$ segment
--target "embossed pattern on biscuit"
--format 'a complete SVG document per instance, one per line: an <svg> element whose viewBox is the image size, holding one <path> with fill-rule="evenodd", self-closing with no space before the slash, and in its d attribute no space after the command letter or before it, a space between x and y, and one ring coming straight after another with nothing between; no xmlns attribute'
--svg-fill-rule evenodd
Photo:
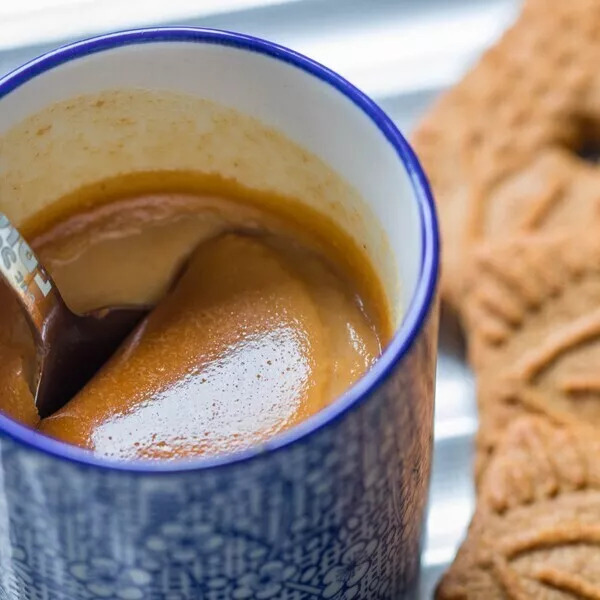
<svg viewBox="0 0 600 600"><path fill-rule="evenodd" d="M519 236L500 243L481 246L473 256L466 278L465 293L465 323L468 336L469 360L479 375L504 372L509 368L517 375L532 381L560 356L578 348L583 344L593 341L596 322L590 315L600 304L600 237L592 231L557 235L536 234ZM588 224L589 228L600 224L597 220Z"/></svg>
<svg viewBox="0 0 600 600"><path fill-rule="evenodd" d="M475 255L466 283L465 321L467 329L470 360L477 372L480 415L476 471L479 476L504 430L513 419L525 413L544 414L559 422L585 422L600 426L600 376L597 371L600 360L600 241L592 233L576 235L538 235L522 236L497 245L482 247Z"/></svg>
<svg viewBox="0 0 600 600"><path fill-rule="evenodd" d="M594 432L584 427L557 426L540 417L524 417L514 422L506 432L501 444L484 477L477 511L465 540L454 563L439 585L436 595L438 600L598 600L600 596L600 440Z"/></svg>
<svg viewBox="0 0 600 600"><path fill-rule="evenodd" d="M600 77L596 68L600 61L600 4L595 0L574 0L564 4L548 0L528 1L519 19L495 46L489 50L459 84L439 100L414 133L413 142L432 184L439 208L444 245L442 289L447 300L460 308L464 264L472 246L483 240L498 239L519 231L552 230L568 226L579 228L599 211L600 168L581 159L576 152L591 134L597 143L600 138Z"/></svg>

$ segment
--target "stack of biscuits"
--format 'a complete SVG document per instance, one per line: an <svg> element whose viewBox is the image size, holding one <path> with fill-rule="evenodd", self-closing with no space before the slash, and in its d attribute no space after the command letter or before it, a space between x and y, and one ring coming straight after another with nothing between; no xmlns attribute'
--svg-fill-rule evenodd
<svg viewBox="0 0 600 600"><path fill-rule="evenodd" d="M413 143L432 184L441 222L443 246L442 292L445 302L457 312L464 326L470 363L476 373L480 424L476 447L477 507L467 537L435 593L439 600L573 600L600 600L600 0L525 0L519 19L456 87L443 96L415 132Z"/></svg>

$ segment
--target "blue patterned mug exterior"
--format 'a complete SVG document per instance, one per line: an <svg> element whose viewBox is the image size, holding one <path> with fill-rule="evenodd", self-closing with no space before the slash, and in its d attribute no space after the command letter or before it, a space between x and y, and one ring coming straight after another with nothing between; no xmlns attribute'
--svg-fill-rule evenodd
<svg viewBox="0 0 600 600"><path fill-rule="evenodd" d="M414 153L386 115L362 93L333 72L296 53L267 42L239 34L186 28L170 28L126 32L88 40L54 51L0 79L0 134L30 113L68 93L73 95L118 85L131 76L136 87L148 83L166 89L205 84L207 92L222 84L217 94L259 117L273 115L272 126L286 128L328 161L370 201L397 257L404 297L403 318L390 345L372 370L333 404L295 428L256 448L230 456L203 458L185 463L114 463L40 435L0 415L0 600L183 600L274 599L279 600L354 599L395 600L414 596L418 578L420 548L431 460L437 325L438 234L434 208L428 186Z"/></svg>

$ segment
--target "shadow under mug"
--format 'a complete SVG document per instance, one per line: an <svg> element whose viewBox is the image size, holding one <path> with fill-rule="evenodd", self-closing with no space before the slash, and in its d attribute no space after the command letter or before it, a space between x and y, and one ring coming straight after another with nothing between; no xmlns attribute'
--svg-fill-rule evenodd
<svg viewBox="0 0 600 600"><path fill-rule="evenodd" d="M288 186L287 192L327 210L347 202L346 196L322 200L340 191L322 173L292 164L297 150L275 152L268 135L243 133L220 113L183 115L166 112L161 100L146 100L148 115L139 114L134 96L146 90L181 94L208 102L200 112L222 105L282 133L339 174L364 202L364 213L358 205L348 207L346 225L372 240L370 248L394 305L403 307L393 339L375 366L338 400L305 422L257 447L237 454L178 463L115 463L43 436L0 415L0 598L74 600L102 598L126 600L248 599L309 600L320 598L396 600L414 595L418 577L420 547L432 451L433 401L437 330L438 233L434 208L426 179L410 147L386 115L362 93L330 70L288 49L246 35L189 28L162 28L116 33L66 46L36 59L0 80L0 207L18 222L73 185L72 178L116 173L119 168L177 168L196 148L217 172L235 167L243 182L256 187ZM131 90L132 94L113 103L96 100L93 106L69 98L98 97L110 89ZM108 107L119 132L89 116ZM179 150L159 152L169 135L183 139ZM189 130L202 130L202 143L194 145ZM55 142L54 148L43 135L52 128ZM158 141L142 141L149 130ZM220 140L209 133L219 125Z"/></svg>

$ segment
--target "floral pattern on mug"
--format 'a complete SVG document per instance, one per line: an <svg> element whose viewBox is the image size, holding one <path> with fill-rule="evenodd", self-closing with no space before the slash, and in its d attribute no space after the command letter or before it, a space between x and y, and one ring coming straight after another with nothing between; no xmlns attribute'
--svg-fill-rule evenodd
<svg viewBox="0 0 600 600"><path fill-rule="evenodd" d="M82 584L92 598L112 600L143 600L148 592L148 587L152 578L148 572L139 568L125 568L112 558L93 558L88 562L73 563L69 570L71 575Z"/></svg>

